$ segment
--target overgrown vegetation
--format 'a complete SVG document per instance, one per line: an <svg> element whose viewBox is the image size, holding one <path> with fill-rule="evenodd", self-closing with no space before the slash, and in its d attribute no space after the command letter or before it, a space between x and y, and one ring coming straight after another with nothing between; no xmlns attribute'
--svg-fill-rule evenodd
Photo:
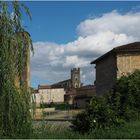
<svg viewBox="0 0 140 140"><path fill-rule="evenodd" d="M140 131L139 133L140 127L140 120L136 120L134 121L126 122L122 125L117 127L115 126L110 126L112 127L107 129L101 128L97 129L97 128L93 130L83 134L76 131L74 131L67 127L64 127L64 124L60 125L49 124L46 122L41 122L46 125L46 128L45 126L43 130L41 126L39 129L39 127L35 129L31 137L29 138L47 139L118 139L139 139L140 137Z"/></svg>
<svg viewBox="0 0 140 140"><path fill-rule="evenodd" d="M28 56L28 52L31 50L29 49L33 50L32 43L31 39L29 35L25 30L22 25L22 18L21 9L23 8L30 17L29 13L28 8L21 4L17 1L5 2L7 1L1 1L0 4L0 138L12 138L19 137L25 138L29 136L31 131L31 126L30 105L30 92L27 88L27 86L24 81L22 76L24 71L24 68L26 68Z"/></svg>
<svg viewBox="0 0 140 140"><path fill-rule="evenodd" d="M98 97L93 97L93 98L90 103L87 107L85 111L77 116L75 121L73 121L73 126L74 130L76 130L80 132L86 132L100 128L107 129L111 128L113 126L118 126L118 127L122 125L126 122L136 119L139 117L140 109L140 101L139 103L140 97L140 70L136 70L133 74L130 74L126 76L123 76L117 81L112 93L105 94L104 96Z"/></svg>

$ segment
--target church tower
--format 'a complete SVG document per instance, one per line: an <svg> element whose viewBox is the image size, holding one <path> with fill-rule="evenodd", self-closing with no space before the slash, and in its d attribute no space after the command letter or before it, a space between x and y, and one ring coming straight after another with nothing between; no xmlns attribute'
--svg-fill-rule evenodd
<svg viewBox="0 0 140 140"><path fill-rule="evenodd" d="M71 80L72 88L80 88L81 84L80 77L80 68L75 68L71 69Z"/></svg>

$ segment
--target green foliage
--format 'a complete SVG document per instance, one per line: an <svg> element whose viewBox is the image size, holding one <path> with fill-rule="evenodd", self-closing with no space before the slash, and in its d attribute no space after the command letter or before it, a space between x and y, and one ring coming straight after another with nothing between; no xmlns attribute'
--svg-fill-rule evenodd
<svg viewBox="0 0 140 140"><path fill-rule="evenodd" d="M114 125L117 126L121 124L119 123L123 123L123 120L117 117L114 110L112 110L112 108L108 103L105 97L93 97L86 109L83 113L77 115L76 120L73 121L73 126L74 130L78 130L80 132L86 132L92 130L92 129L103 128L107 129L111 127L110 126Z"/></svg>
<svg viewBox="0 0 140 140"><path fill-rule="evenodd" d="M21 22L22 15L21 12L21 6L19 2L15 1L11 2L1 1L0 4L0 78L0 132L0 137L3 138L8 138L25 137L25 138L29 136L30 135L31 127L31 118L29 110L30 110L30 93L25 84L23 80L22 75L26 66L27 62L27 57L29 49L33 49L30 36L29 35L24 29ZM15 80L18 76L20 86L18 89L15 84ZM12 16L11 14L11 10L13 14Z"/></svg>
<svg viewBox="0 0 140 140"><path fill-rule="evenodd" d="M124 119L129 120L133 118L135 117L133 116L138 116L138 115L140 111L140 101L139 103L140 95L140 70L136 70L135 72L126 76L122 76L117 82L114 89L114 94L119 93L118 99L119 105L119 106L116 111L118 112L118 115L123 117ZM115 105L114 107L116 107Z"/></svg>
<svg viewBox="0 0 140 140"><path fill-rule="evenodd" d="M47 122L46 127L46 128L42 130L42 128L37 127L33 132L33 133L30 138L35 139L140 139L140 131L139 133L140 127L140 120L137 120L133 121L127 122L120 126L112 126L110 129L98 128L83 134L79 133L80 132L73 131L67 127L63 127L59 125L58 126L53 124L53 123L48 124ZM39 126L39 124L36 125ZM59 124L58 122L57 124ZM64 124L62 125L64 126Z"/></svg>
<svg viewBox="0 0 140 140"><path fill-rule="evenodd" d="M130 121L130 120L138 118L140 111L140 101L139 103L140 95L140 70L136 70L133 74L130 74L126 76L122 76L116 83L115 88L114 86L114 91L104 95L105 96L99 97L94 97L91 101L89 105L87 107L85 111L77 116L75 121L73 121L73 126L74 130L77 130L81 132L86 132L93 129L103 128L107 129L113 126L118 126L126 121Z"/></svg>

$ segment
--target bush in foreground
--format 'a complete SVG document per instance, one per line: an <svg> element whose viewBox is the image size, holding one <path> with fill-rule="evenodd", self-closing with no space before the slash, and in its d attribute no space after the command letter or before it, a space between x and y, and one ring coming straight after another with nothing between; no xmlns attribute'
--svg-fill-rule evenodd
<svg viewBox="0 0 140 140"><path fill-rule="evenodd" d="M93 129L99 129L99 128L103 129L107 129L111 127L112 126L117 126L124 122L121 118L120 119L112 109L110 105L108 104L106 99L103 97L93 97L86 109L83 113L77 115L76 120L73 121L73 129L83 133L86 132L87 132Z"/></svg>
<svg viewBox="0 0 140 140"><path fill-rule="evenodd" d="M126 76L122 76L116 83L114 87L114 91L102 96L103 97L95 97L91 100L89 105L87 106L85 111L77 116L75 121L73 121L73 126L74 130L76 130L80 132L86 132L94 129L103 128L107 129L112 127L113 126L119 126L127 121L129 121L138 117L140 112L140 101L139 103L140 97L140 71L136 70L133 74L130 74Z"/></svg>

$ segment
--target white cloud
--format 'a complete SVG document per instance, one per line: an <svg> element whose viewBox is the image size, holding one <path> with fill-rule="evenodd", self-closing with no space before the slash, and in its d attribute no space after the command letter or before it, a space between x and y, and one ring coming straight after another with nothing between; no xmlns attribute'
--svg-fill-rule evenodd
<svg viewBox="0 0 140 140"><path fill-rule="evenodd" d="M66 59L63 65L65 67L69 66L74 67L72 66L77 67L84 67L89 65L89 61L84 59L85 58L80 58L76 55L72 56L66 56Z"/></svg>
<svg viewBox="0 0 140 140"><path fill-rule="evenodd" d="M139 27L140 19L140 12L135 13L131 12L125 14L121 14L116 11L111 11L113 12L107 13L105 14L100 17L99 17L92 19L88 19L80 23L77 28L78 34L81 36L87 36L92 35L97 33L102 32L110 31L116 34L124 33L128 35L129 36L133 35L135 37L140 36L140 32L137 31L138 25Z"/></svg>
<svg viewBox="0 0 140 140"><path fill-rule="evenodd" d="M74 67L81 67L82 72L81 77L84 83L94 83L93 66L94 65L90 65L90 62L99 56L110 50L114 47L139 40L140 36L140 30L139 26L140 20L140 12L134 13L130 12L125 14L118 13L117 11L113 11L92 19L87 19L79 24L77 27L78 37L77 39L71 42L64 44L59 44L48 42L34 42L35 55L31 59L31 73L32 77L36 76L37 77L53 81L65 80L65 79L69 78L70 74L70 69Z"/></svg>

